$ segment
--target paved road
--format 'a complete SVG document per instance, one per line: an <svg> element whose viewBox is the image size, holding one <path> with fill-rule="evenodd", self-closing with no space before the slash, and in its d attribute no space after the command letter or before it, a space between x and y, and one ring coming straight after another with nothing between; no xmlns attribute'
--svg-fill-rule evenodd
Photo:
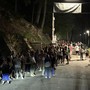
<svg viewBox="0 0 90 90"><path fill-rule="evenodd" d="M56 76L51 78L52 79L45 79L44 76L43 78L39 72L35 77L27 77L23 80L15 80L9 85L10 84L1 85L0 83L0 90L90 90L90 71L89 60L80 61L78 57L76 60L76 56L72 56L74 57L73 60L71 60L69 65L59 65L57 68L56 72Z"/></svg>

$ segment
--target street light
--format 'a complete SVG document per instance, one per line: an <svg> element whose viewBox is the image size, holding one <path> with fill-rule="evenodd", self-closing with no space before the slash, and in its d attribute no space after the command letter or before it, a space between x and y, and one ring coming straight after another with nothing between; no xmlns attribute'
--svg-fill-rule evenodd
<svg viewBox="0 0 90 90"><path fill-rule="evenodd" d="M88 29L86 32L88 35L88 47L89 45L89 35L90 31Z"/></svg>
<svg viewBox="0 0 90 90"><path fill-rule="evenodd" d="M80 43L82 40L81 41L82 34L80 34L80 35Z"/></svg>
<svg viewBox="0 0 90 90"><path fill-rule="evenodd" d="M84 42L86 45L86 32L84 32Z"/></svg>
<svg viewBox="0 0 90 90"><path fill-rule="evenodd" d="M89 37L89 30L86 31L86 32L88 35Z"/></svg>
<svg viewBox="0 0 90 90"><path fill-rule="evenodd" d="M86 34L84 31L84 36Z"/></svg>

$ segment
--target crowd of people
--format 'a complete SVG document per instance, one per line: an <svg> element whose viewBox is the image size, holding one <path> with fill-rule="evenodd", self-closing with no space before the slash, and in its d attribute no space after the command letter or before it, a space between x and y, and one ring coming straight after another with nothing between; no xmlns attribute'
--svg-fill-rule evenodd
<svg viewBox="0 0 90 90"><path fill-rule="evenodd" d="M76 45L75 43L75 46L71 43L63 41L61 41L57 44L59 45L53 46L55 45L51 44L39 50L40 49L34 50L36 51L32 50L27 50L29 51L25 54L21 54L23 53L15 54L12 50L10 55L6 57L2 56L0 58L0 69L1 83L3 84L7 82L7 83L11 83L15 77L15 79L22 78L20 79L24 79L25 78L27 73L29 73L31 77L34 77L36 74L36 70L41 71L41 75L42 75L46 78L50 78L54 76L55 76L55 72L56 68L58 65L59 64L63 65L66 64L68 65L71 58L71 54L73 53L73 47L77 49L74 50L76 50L76 54L80 55L82 59L82 55L83 56L81 53L81 52L83 53L83 49L82 45L77 43ZM88 57L88 54L87 55Z"/></svg>

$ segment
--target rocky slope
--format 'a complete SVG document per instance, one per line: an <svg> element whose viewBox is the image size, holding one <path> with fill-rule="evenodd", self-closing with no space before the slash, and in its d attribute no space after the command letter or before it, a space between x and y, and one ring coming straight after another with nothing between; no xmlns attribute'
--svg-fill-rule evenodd
<svg viewBox="0 0 90 90"><path fill-rule="evenodd" d="M18 16L17 17L12 15L7 11L7 13L5 10L1 9L0 12L0 54L6 55L10 53L11 50L12 52L12 50L16 52L17 53L26 53L28 49L32 48L33 49L41 48L42 47L50 43L51 43L51 41L48 35L43 34L41 30L30 23L23 18L22 18Z"/></svg>

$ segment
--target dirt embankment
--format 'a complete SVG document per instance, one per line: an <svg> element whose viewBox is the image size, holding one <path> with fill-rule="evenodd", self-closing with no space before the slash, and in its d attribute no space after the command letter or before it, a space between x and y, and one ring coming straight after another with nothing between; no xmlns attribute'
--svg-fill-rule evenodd
<svg viewBox="0 0 90 90"><path fill-rule="evenodd" d="M24 19L20 17L15 17L11 15L7 10L7 12L3 10L0 10L0 54L6 55L10 53L11 50L12 52L12 50L16 52L17 53L22 53L20 52L26 53L30 48L37 49L38 46L40 48L47 44L51 43L51 41L49 37L49 36L46 35L42 33L40 29L34 26L30 23Z"/></svg>

